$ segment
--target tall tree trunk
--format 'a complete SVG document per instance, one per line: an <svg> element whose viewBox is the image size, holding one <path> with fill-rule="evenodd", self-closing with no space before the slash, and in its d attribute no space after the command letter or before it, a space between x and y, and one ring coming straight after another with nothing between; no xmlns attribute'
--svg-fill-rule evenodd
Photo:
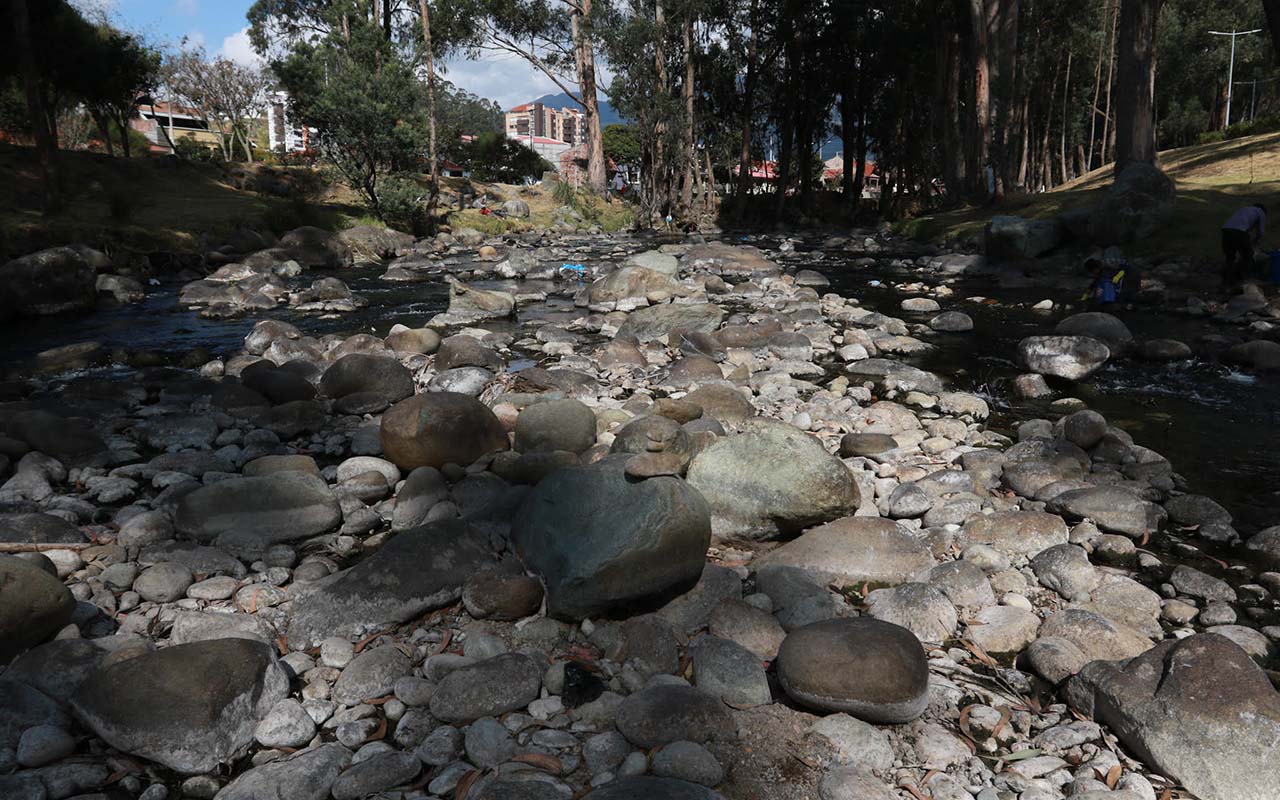
<svg viewBox="0 0 1280 800"><path fill-rule="evenodd" d="M1016 137L1018 99L1023 79L1018 48L1020 5L1019 0L988 0L988 30L994 30L997 38L998 78L994 83L999 122L998 126L997 169L998 193L1003 193L1004 184L1013 184L1014 170L1013 149Z"/></svg>
<svg viewBox="0 0 1280 800"><path fill-rule="evenodd" d="M426 74L428 111L428 154L430 170L430 187L426 214L429 221L433 219L439 201L440 189L439 163L437 145L437 117L433 45L430 21L430 12L427 0L419 0L419 6L423 32L424 54L424 66Z"/></svg>
<svg viewBox="0 0 1280 800"><path fill-rule="evenodd" d="M784 90L783 109L777 125L780 145L777 174L777 191L775 199L775 211L777 218L781 219L784 208L786 193L791 182L793 147L796 122L796 88L795 84L799 54L798 34L795 30L797 22L804 22L795 18L794 4L789 2L784 4L779 30L779 39L785 43Z"/></svg>
<svg viewBox="0 0 1280 800"><path fill-rule="evenodd" d="M1123 0L1121 19L1116 134L1116 176L1129 164L1135 162L1156 163L1157 155L1154 103L1156 60L1156 28L1163 0Z"/></svg>
<svg viewBox="0 0 1280 800"><path fill-rule="evenodd" d="M1115 78L1116 41L1119 17L1119 4L1125 0L1118 0L1113 13L1109 49L1105 106L1104 111L1100 166L1107 164L1110 139L1112 135L1112 97Z"/></svg>
<svg viewBox="0 0 1280 800"><path fill-rule="evenodd" d="M40 86L40 76L33 49L27 0L11 0L11 19L14 29L16 56L32 124L40 172L45 192L45 212L55 212L61 209L62 201L58 172L57 141L47 122L47 112Z"/></svg>
<svg viewBox="0 0 1280 800"><path fill-rule="evenodd" d="M1061 133L1059 144L1059 157L1061 168L1061 182L1065 185L1069 180L1068 176L1069 170L1067 151L1068 108L1070 93L1070 84L1073 53L1068 49L1066 72L1064 83L1062 106Z"/></svg>
<svg viewBox="0 0 1280 800"><path fill-rule="evenodd" d="M1059 78L1062 73L1062 60L1060 55L1055 66L1053 79L1050 85L1050 93L1045 108L1045 120L1040 147L1041 155L1042 183L1046 190L1052 186L1052 162L1050 152L1050 140L1052 125L1052 116L1055 105L1057 87Z"/></svg>
<svg viewBox="0 0 1280 800"><path fill-rule="evenodd" d="M91 110L91 115L96 125L106 147L109 156L114 158L115 154L114 143L111 136L108 119L105 114Z"/></svg>
<svg viewBox="0 0 1280 800"><path fill-rule="evenodd" d="M1027 93L1023 98L1020 114L1021 124L1020 138L1021 142L1021 148L1019 158L1019 166L1017 176L1017 184L1023 191L1028 191L1027 182L1029 163L1029 145L1031 137L1030 126L1030 97Z"/></svg>
<svg viewBox="0 0 1280 800"><path fill-rule="evenodd" d="M970 41L973 83L972 110L972 158L970 168L973 173L975 197L985 198L987 193L986 169L990 161L991 128L990 113L990 66L986 18L984 0L969 0Z"/></svg>
<svg viewBox="0 0 1280 800"><path fill-rule="evenodd" d="M665 214L671 211L670 166L667 162L665 147L666 125L660 114L655 120L654 132L655 136L654 161L653 168L655 192L655 202L660 213ZM665 42L666 38L664 0L655 0L655 66L657 77L657 97L664 98L669 94L669 84Z"/></svg>
<svg viewBox="0 0 1280 800"><path fill-rule="evenodd" d="M579 0L578 5L573 5L571 13L571 25L578 71L580 93L585 110L587 128L586 145L588 160L588 185L593 192L602 196L607 190L607 172L599 114L594 47L591 31L592 0Z"/></svg>
<svg viewBox="0 0 1280 800"><path fill-rule="evenodd" d="M691 10L686 16L683 27L684 65L685 69L683 93L685 116L685 143L684 174L681 197L681 205L685 214L692 214L694 174L697 166L696 133L694 114L695 110L694 86L695 82L695 69L692 55L693 47L693 19Z"/></svg>
<svg viewBox="0 0 1280 800"><path fill-rule="evenodd" d="M704 204L704 210L708 212L712 211L714 204L714 197L716 193L716 182L710 148L704 148L703 153L705 160L705 176L703 200Z"/></svg>
<svg viewBox="0 0 1280 800"><path fill-rule="evenodd" d="M855 98L852 86L855 82L854 71L850 70L846 73L839 106L843 155L841 188L846 204L852 208L857 204L854 195L854 155L856 144L857 126L854 121L854 110Z"/></svg>
<svg viewBox="0 0 1280 800"><path fill-rule="evenodd" d="M1090 121L1087 156L1085 167L1085 172L1092 170L1097 130L1096 126L1102 86L1102 67L1107 39L1106 35L1099 37L1098 55L1095 64L1095 87L1089 112Z"/></svg>
<svg viewBox="0 0 1280 800"><path fill-rule="evenodd" d="M740 225L745 217L746 200L752 185L751 145L754 95L757 76L757 67L756 63L758 46L757 21L758 0L752 0L749 15L749 24L751 28L748 43L746 71L741 119L741 135L735 203L737 221Z"/></svg>
<svg viewBox="0 0 1280 800"><path fill-rule="evenodd" d="M944 176L949 196L953 202L959 201L967 192L969 173L964 145L961 92L963 84L962 71L961 33L955 30L945 32L941 58L938 62L943 100L943 120L941 134L943 146ZM889 176L883 175L882 182Z"/></svg>
<svg viewBox="0 0 1280 800"><path fill-rule="evenodd" d="M859 114L855 172L853 191L853 201L855 209L860 203L865 185L865 176L867 163L868 147L866 131L867 117L865 110Z"/></svg>

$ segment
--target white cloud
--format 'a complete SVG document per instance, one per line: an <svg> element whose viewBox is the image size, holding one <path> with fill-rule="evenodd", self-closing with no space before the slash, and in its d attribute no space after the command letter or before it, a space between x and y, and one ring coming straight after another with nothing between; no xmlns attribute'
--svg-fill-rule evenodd
<svg viewBox="0 0 1280 800"><path fill-rule="evenodd" d="M558 94L563 91L554 81L519 57L504 53L484 53L478 59L456 58L448 61L444 77L455 85L488 99L495 100L504 110L548 94ZM607 86L613 77L612 71L597 58L597 79L600 86ZM571 78L564 81L576 94L578 88L576 82Z"/></svg>
<svg viewBox="0 0 1280 800"><path fill-rule="evenodd" d="M174 6L177 13L189 16L194 16L198 11L198 0L176 0Z"/></svg>
<svg viewBox="0 0 1280 800"><path fill-rule="evenodd" d="M219 54L231 60L245 65L256 66L262 65L262 60L253 49L249 39L248 26L224 39L220 49Z"/></svg>

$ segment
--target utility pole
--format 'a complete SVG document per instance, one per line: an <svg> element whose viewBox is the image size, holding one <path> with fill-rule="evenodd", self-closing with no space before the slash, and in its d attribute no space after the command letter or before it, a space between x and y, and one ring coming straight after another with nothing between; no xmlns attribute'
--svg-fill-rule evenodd
<svg viewBox="0 0 1280 800"><path fill-rule="evenodd" d="M1234 74L1234 65L1237 37L1259 33L1262 29L1256 29L1248 31L1237 31L1227 32L1209 31L1210 35L1221 36L1227 36L1231 37L1231 54L1228 79L1226 110L1224 124L1224 129L1230 125L1230 120Z"/></svg>

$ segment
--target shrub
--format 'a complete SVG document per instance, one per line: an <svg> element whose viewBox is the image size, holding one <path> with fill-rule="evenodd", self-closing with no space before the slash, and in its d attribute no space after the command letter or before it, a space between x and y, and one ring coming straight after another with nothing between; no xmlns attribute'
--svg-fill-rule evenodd
<svg viewBox="0 0 1280 800"><path fill-rule="evenodd" d="M427 235L429 224L426 211L429 190L410 176L397 174L383 179L378 190L378 216L389 226L418 236Z"/></svg>

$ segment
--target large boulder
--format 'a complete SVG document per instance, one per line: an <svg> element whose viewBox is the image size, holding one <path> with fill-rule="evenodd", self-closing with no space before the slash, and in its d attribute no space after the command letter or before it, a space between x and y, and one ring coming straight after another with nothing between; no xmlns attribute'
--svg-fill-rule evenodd
<svg viewBox="0 0 1280 800"><path fill-rule="evenodd" d="M994 216L984 230L987 257L1000 258L1035 258L1056 248L1063 241L1063 231L1060 222L1055 219L1027 219L1015 216Z"/></svg>
<svg viewBox="0 0 1280 800"><path fill-rule="evenodd" d="M331 232L312 226L303 226L285 233L280 240L280 247L287 251L288 257L307 268L322 269L332 269L350 266L354 261L352 252L343 239Z"/></svg>
<svg viewBox="0 0 1280 800"><path fill-rule="evenodd" d="M75 601L67 587L57 578L30 561L10 555L0 555L0 665L8 664L15 656L47 639L69 623L75 607Z"/></svg>
<svg viewBox="0 0 1280 800"><path fill-rule="evenodd" d="M44 315L89 309L95 305L97 297L97 276L95 267L104 257L100 253L81 247L55 247L26 255L12 260L0 267L0 319L15 317Z"/></svg>
<svg viewBox="0 0 1280 800"><path fill-rule="evenodd" d="M7 436L23 442L32 450L51 456L68 466L78 465L93 459L106 451L106 445L89 424L81 418L68 418L44 409L33 409L12 414L4 425Z"/></svg>
<svg viewBox="0 0 1280 800"><path fill-rule="evenodd" d="M1159 505L1143 499L1135 493L1119 487L1095 487L1068 491L1058 495L1049 503L1049 509L1053 512L1076 518L1090 519L1105 531L1120 533L1136 538L1158 531L1167 520L1167 512Z"/></svg>
<svg viewBox="0 0 1280 800"><path fill-rule="evenodd" d="M328 800L330 789L338 775L351 764L352 754L341 744L333 742L304 750L250 769L227 784L216 796L217 800L262 800L266 798L280 798L284 800Z"/></svg>
<svg viewBox="0 0 1280 800"><path fill-rule="evenodd" d="M1125 323L1113 315L1103 312L1085 312L1069 316L1060 321L1054 331L1060 336L1078 336L1089 337L1104 342L1114 353L1125 349L1132 344L1134 337Z"/></svg>
<svg viewBox="0 0 1280 800"><path fill-rule="evenodd" d="M1160 773L1170 777L1203 800L1271 800L1280 779L1280 698L1265 674L1237 644L1217 634L1207 633L1162 643L1130 661L1096 661L1088 665L1071 681L1067 695L1082 712L1108 726L1139 759Z"/></svg>
<svg viewBox="0 0 1280 800"><path fill-rule="evenodd" d="M714 332L724 319L724 310L714 304L664 304L641 309L630 314L617 332L617 338L633 338L642 343L666 338L676 329L709 333Z"/></svg>
<svg viewBox="0 0 1280 800"><path fill-rule="evenodd" d="M363 261L378 261L382 259L395 257L400 249L409 247L415 242L411 235L383 227L370 225L357 225L339 232L337 239L349 249L356 259Z"/></svg>
<svg viewBox="0 0 1280 800"><path fill-rule="evenodd" d="M303 539L330 531L342 522L342 514L338 499L321 478L302 472L281 472L273 474L222 481L204 486L181 496L175 512L175 529L181 535L202 542L216 542L234 551L255 554L273 544Z"/></svg>
<svg viewBox="0 0 1280 800"><path fill-rule="evenodd" d="M626 266L594 281L588 289L590 303L615 303L628 300L632 301L645 300L656 302L671 298L680 292L680 285L666 275L643 267L635 266Z"/></svg>
<svg viewBox="0 0 1280 800"><path fill-rule="evenodd" d="M1112 355L1107 345L1096 339L1084 336L1035 336L1023 339L1019 346L1019 355L1022 363L1030 370L1039 374L1073 380L1083 380L1101 368Z"/></svg>
<svg viewBox="0 0 1280 800"><path fill-rule="evenodd" d="M207 773L238 758L253 743L255 726L289 690L289 680L270 645L241 638L229 638L175 646L115 662L88 678L72 696L71 707L83 723L111 746L126 753L150 759L183 774Z"/></svg>
<svg viewBox="0 0 1280 800"><path fill-rule="evenodd" d="M789 696L798 703L825 712L844 712L868 722L883 724L899 724L912 721L923 713L928 704L929 671L922 644L909 630L894 624L864 617L828 620L811 624L792 631L783 642L776 662L779 681Z"/></svg>
<svg viewBox="0 0 1280 800"><path fill-rule="evenodd" d="M736 246L716 242L693 246L689 249L684 258L686 269L711 272L717 274L744 278L774 276L780 274L781 268L774 262L765 257L758 248L751 246Z"/></svg>
<svg viewBox="0 0 1280 800"><path fill-rule="evenodd" d="M987 545L1009 555L1022 555L1030 558L1048 548L1069 542L1069 530L1061 517L1043 512L1027 511L1003 511L991 514L975 515L965 522L957 544L963 548L976 544Z"/></svg>
<svg viewBox="0 0 1280 800"><path fill-rule="evenodd" d="M527 498L514 523L510 536L523 563L545 581L549 613L560 618L579 619L639 604L658 604L692 588L701 576L711 535L710 511L701 495L678 477L663 476L637 482L627 477L624 466L631 457L618 455L587 466L564 467L542 480Z"/></svg>
<svg viewBox="0 0 1280 800"><path fill-rule="evenodd" d="M583 452L593 445L596 439L596 416L590 408L580 401L572 399L560 399L535 403L525 408L517 418L514 441L514 448L520 453L554 451Z"/></svg>
<svg viewBox="0 0 1280 800"><path fill-rule="evenodd" d="M374 554L352 567L306 585L294 605L294 613L288 629L289 642L297 649L304 649L331 635L358 635L369 629L393 623L403 623L428 611L454 603L461 597L463 584L467 577L493 562L486 537L460 520L447 520L402 532L391 539Z"/></svg>
<svg viewBox="0 0 1280 800"><path fill-rule="evenodd" d="M337 399L360 393L369 393L375 395L389 403L394 403L413 395L415 387L412 373L397 359L386 356L361 353L353 353L341 357L323 373L320 383L321 390L328 398Z"/></svg>
<svg viewBox="0 0 1280 800"><path fill-rule="evenodd" d="M757 570L778 566L802 569L821 585L861 588L864 584L872 588L897 585L926 578L936 563L928 547L916 539L900 524L886 519L863 517L847 517L812 529L754 562Z"/></svg>
<svg viewBox="0 0 1280 800"><path fill-rule="evenodd" d="M469 286L451 277L446 277L450 287L450 299L447 312L434 316L430 324L434 327L440 326L472 324L483 320L508 318L513 314L515 309L515 297L507 292L492 290L485 290Z"/></svg>
<svg viewBox="0 0 1280 800"><path fill-rule="evenodd" d="M1143 162L1132 162L1121 171L1101 202L1093 210L1089 223L1090 236L1095 244L1106 246L1124 244L1149 238L1172 217L1176 201L1176 187L1173 181L1155 165Z"/></svg>
<svg viewBox="0 0 1280 800"><path fill-rule="evenodd" d="M842 461L829 453L818 440L789 424L760 420L747 423L740 434L720 438L694 458L688 470L688 481L704 495L712 511L713 530L717 536L765 539L798 532L808 527L852 514L860 504L860 494L852 473Z"/></svg>
<svg viewBox="0 0 1280 800"><path fill-rule="evenodd" d="M469 465L487 453L508 449L508 440L501 423L489 408L473 398L453 392L430 392L403 400L384 413L381 421L380 434L384 455L402 470L409 471L422 466L440 467L448 463Z"/></svg>
<svg viewBox="0 0 1280 800"><path fill-rule="evenodd" d="M644 268L671 278L679 277L679 261L674 256L655 250L630 255L625 261L623 265Z"/></svg>

